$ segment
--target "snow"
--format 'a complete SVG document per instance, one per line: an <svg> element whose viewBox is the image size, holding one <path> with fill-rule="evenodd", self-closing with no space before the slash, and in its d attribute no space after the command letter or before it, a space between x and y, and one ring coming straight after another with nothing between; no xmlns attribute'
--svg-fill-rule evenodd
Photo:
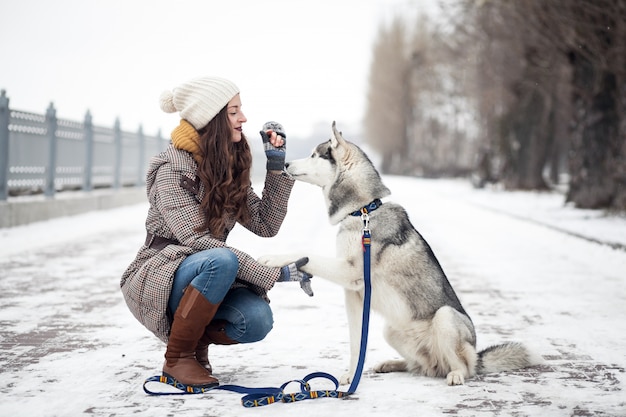
<svg viewBox="0 0 626 417"><path fill-rule="evenodd" d="M495 188L475 191L466 181L430 180L389 176L383 178L393 193L388 199L404 204L415 226L429 242L476 327L479 349L504 341L522 341L545 359L542 365L517 371L476 376L459 387L448 387L444 380L401 374L374 374L371 369L377 362L399 356L382 340L382 319L373 313L365 369L358 391L347 400L320 399L248 409L241 407L239 394L217 392L194 396L149 397L142 391L145 378L160 373L165 346L139 324L128 311L119 290L119 279L144 239L145 203L0 230L0 415L13 416L116 416L137 415L217 416L358 415L365 417L384 413L395 416L515 416L626 415L626 397L622 386L626 361L626 218L622 215L572 208L559 193L504 192ZM209 353L217 376L223 384L239 384L251 387L276 386L319 370L339 377L347 369L348 341L342 291L335 285L313 277L314 298L306 297L297 284L279 283L270 291L275 327L264 341L250 345L212 346ZM327 220L320 189L297 182L290 200L289 213L279 235L267 241L237 227L228 239L229 244L256 256L304 249L332 256L336 229ZM333 389L325 380L312 380L313 389Z"/></svg>

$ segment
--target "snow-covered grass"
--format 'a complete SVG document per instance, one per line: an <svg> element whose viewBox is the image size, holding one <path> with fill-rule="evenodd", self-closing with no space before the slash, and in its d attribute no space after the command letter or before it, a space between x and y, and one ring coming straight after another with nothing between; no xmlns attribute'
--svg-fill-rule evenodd
<svg viewBox="0 0 626 417"><path fill-rule="evenodd" d="M118 289L119 278L143 241L146 203L0 230L0 416L73 416L83 414L98 416L156 415L199 416L375 415L412 416L515 416L626 415L626 398L622 387L626 357L626 250L613 248L626 244L626 219L620 215L578 210L564 204L563 195L548 193L508 193L496 189L476 190L463 181L437 181L398 177L384 177L393 194L388 199L404 204L414 225L429 242L476 327L479 349L504 341L523 341L545 360L541 366L500 374L479 375L460 387L447 387L444 380L400 374L375 374L370 370L376 362L399 356L383 341L381 317L373 314L365 370L358 392L348 400L322 399L245 410L239 403L239 395L221 392L197 396L150 397L140 388L145 378L160 373L165 347L130 315ZM318 370L339 376L347 369L348 341L342 291L332 284L313 277L314 298L307 297L296 284L280 283L270 292L275 319L274 329L264 341L255 344L211 347L210 352L216 375L222 382L256 387L275 386ZM297 182L290 200L289 213L277 238L261 239L237 226L229 238L229 244L257 256L303 249L333 255L335 229L327 220L320 189ZM331 388L326 382L313 380L313 389ZM593 242L614 243L613 247Z"/></svg>

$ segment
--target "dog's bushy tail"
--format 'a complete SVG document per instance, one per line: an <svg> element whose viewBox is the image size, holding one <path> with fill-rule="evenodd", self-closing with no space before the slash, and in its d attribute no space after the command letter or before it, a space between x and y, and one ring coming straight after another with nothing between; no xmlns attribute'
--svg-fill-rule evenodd
<svg viewBox="0 0 626 417"><path fill-rule="evenodd" d="M476 369L477 373L486 373L507 371L535 365L541 363L541 359L536 355L529 351L523 344L515 342L509 342L489 347L483 350L478 353L478 360Z"/></svg>

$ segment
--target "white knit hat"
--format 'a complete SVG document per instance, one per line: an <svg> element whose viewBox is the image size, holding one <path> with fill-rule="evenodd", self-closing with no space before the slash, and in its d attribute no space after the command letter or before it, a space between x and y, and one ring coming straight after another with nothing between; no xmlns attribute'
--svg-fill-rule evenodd
<svg viewBox="0 0 626 417"><path fill-rule="evenodd" d="M164 112L169 113L179 112L182 119L186 120L193 125L196 130L203 128L218 114L221 109L225 107L230 100L240 92L239 88L232 82L223 78L217 77L199 77L191 80L175 88L171 91L164 91L160 97L160 107Z"/></svg>

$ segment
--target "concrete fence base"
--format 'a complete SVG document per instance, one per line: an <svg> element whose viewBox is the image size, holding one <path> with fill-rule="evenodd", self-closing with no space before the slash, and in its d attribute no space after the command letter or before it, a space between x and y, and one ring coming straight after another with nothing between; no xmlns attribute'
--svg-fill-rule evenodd
<svg viewBox="0 0 626 417"><path fill-rule="evenodd" d="M10 198L6 201L0 201L0 228L8 228L40 221L45 221L53 218L74 215L96 210L104 210L132 204L136 204L147 201L145 187L133 187L114 190L110 189L87 192L67 192L57 193L54 198L47 198L42 195Z"/></svg>

